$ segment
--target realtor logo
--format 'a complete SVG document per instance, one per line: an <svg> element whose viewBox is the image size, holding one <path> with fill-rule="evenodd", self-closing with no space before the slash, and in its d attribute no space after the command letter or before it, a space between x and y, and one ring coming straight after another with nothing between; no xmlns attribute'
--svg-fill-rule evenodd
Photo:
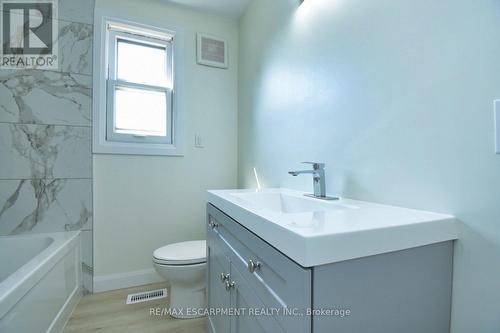
<svg viewBox="0 0 500 333"><path fill-rule="evenodd" d="M31 68L46 69L58 69L58 50L57 39L58 35L57 12L57 0L0 0L1 20L1 53L0 68L19 69L27 69Z"/></svg>

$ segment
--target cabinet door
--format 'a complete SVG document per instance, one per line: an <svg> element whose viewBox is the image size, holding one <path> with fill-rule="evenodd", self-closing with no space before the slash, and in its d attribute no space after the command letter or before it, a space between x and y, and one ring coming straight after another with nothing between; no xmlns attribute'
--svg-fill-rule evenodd
<svg viewBox="0 0 500 333"><path fill-rule="evenodd" d="M230 268L229 261L222 251L217 242L220 241L214 231L209 229L207 233L207 289L208 309L210 310L208 324L209 332L218 333L230 333L230 321L229 317L220 311L230 307L230 292L226 290L226 286L221 276L223 274L225 275L230 273Z"/></svg>
<svg viewBox="0 0 500 333"><path fill-rule="evenodd" d="M227 257L231 262L231 269L236 268L250 285L253 294L268 308L276 309L280 312L275 318L287 333L298 333L311 332L311 317L306 315L305 310L311 307L312 298L311 293L312 286L311 269L303 268L237 222L215 207L209 204L208 209L209 217L215 225L212 233L216 233L220 239L221 247ZM250 270L250 262L259 264L257 269ZM299 315L283 314L287 311L299 311Z"/></svg>
<svg viewBox="0 0 500 333"><path fill-rule="evenodd" d="M271 312L270 308L266 307L258 297L248 282L238 270L231 263L231 277L229 281L230 285L231 307L235 313L230 317L231 327L231 333L276 333L285 332L284 328L280 326ZM267 314L263 312L267 310Z"/></svg>

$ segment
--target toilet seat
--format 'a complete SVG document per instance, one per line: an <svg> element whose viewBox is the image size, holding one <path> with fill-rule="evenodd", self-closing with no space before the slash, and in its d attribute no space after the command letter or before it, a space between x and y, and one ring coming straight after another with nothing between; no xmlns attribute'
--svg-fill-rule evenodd
<svg viewBox="0 0 500 333"><path fill-rule="evenodd" d="M153 254L153 262L162 265L190 265L204 263L206 262L206 240L199 240L197 241L190 241L175 243L156 249Z"/></svg>

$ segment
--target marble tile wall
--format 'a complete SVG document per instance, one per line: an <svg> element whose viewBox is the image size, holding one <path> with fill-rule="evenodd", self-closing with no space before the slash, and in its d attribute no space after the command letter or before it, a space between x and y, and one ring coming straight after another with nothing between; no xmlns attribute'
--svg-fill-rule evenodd
<svg viewBox="0 0 500 333"><path fill-rule="evenodd" d="M59 52L59 69L55 71L33 69L29 70L0 70L0 235L7 235L82 230L82 264L84 287L92 292L92 194L91 139L92 71L92 52L94 0L59 0L58 42Z"/></svg>

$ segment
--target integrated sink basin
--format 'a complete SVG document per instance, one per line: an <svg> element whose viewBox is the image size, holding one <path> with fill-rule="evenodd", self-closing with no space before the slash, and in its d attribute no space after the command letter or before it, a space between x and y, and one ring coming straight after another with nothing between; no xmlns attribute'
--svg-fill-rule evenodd
<svg viewBox="0 0 500 333"><path fill-rule="evenodd" d="M359 207L344 204L334 201L323 201L316 199L307 197L293 193L288 193L281 191L258 191L254 192L232 193L231 195L254 207L263 209L282 214L295 214L311 212L317 212L337 210L354 209Z"/></svg>
<svg viewBox="0 0 500 333"><path fill-rule="evenodd" d="M216 190L208 191L208 202L232 218L235 222L240 224L296 262L304 267L310 267L406 249L458 239L458 222L453 216L449 215L342 198L334 201L326 201L303 196L303 192L280 188L278 189L248 190Z"/></svg>

